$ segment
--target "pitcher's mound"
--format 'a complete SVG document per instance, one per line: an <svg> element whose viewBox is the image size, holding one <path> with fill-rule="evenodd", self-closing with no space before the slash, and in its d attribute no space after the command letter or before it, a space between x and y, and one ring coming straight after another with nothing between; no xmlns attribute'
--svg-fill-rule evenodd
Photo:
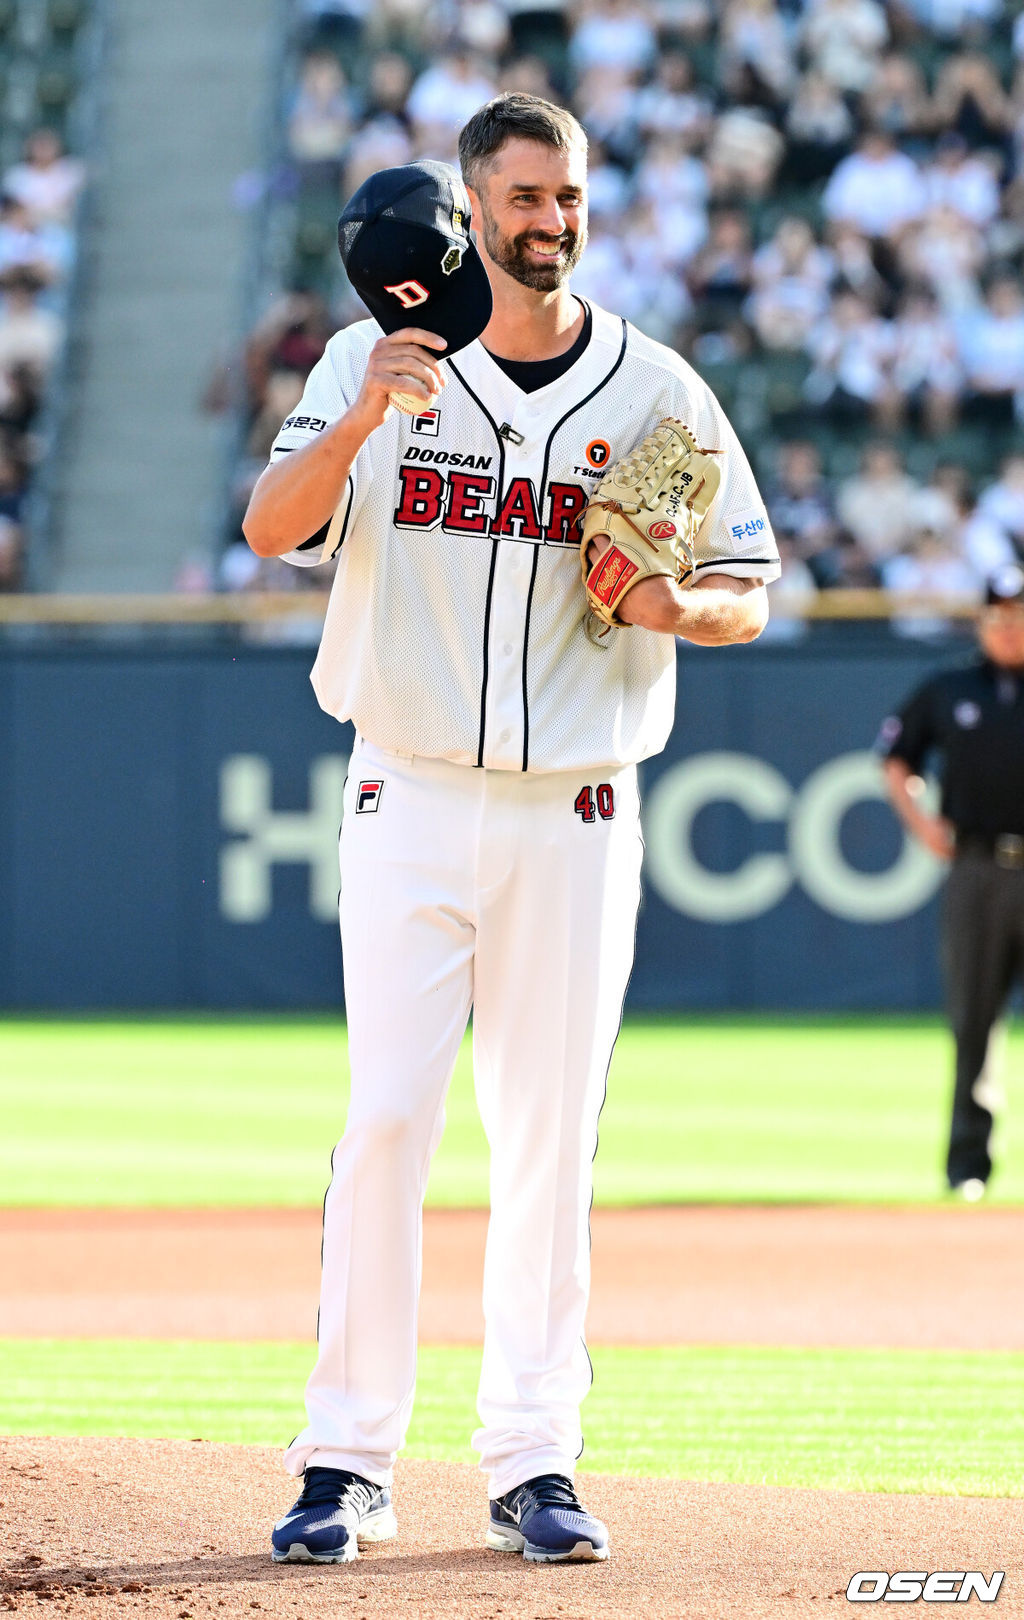
<svg viewBox="0 0 1024 1620"><path fill-rule="evenodd" d="M862 1495L581 1475L582 1495L611 1528L612 1558L605 1564L540 1567L483 1548L487 1504L482 1477L469 1467L419 1461L401 1464L395 1485L400 1537L341 1567L272 1565L267 1549L270 1526L297 1494L274 1451L197 1442L0 1438L0 1613L175 1617L315 1620L321 1616L402 1616L404 1620L586 1620L590 1616L643 1620L737 1620L847 1613L846 1586L857 1570L1006 1570L996 1613L1024 1616L1024 1518L1018 1501Z"/></svg>

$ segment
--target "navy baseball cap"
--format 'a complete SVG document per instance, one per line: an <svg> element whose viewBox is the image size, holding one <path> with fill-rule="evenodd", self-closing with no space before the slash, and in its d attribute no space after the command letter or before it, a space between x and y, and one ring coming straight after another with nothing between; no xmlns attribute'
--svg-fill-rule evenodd
<svg viewBox="0 0 1024 1620"><path fill-rule="evenodd" d="M1006 603L1024 603L1024 569L1013 563L1007 563L998 569L989 579L987 583L985 597L986 605L996 605Z"/></svg>
<svg viewBox="0 0 1024 1620"><path fill-rule="evenodd" d="M469 233L472 211L461 175L449 164L434 160L423 160L374 173L353 195L340 217L338 232L339 250L349 281L386 334L407 326L418 326L447 339L446 355L458 352L481 334L491 317L492 297L486 270Z"/></svg>

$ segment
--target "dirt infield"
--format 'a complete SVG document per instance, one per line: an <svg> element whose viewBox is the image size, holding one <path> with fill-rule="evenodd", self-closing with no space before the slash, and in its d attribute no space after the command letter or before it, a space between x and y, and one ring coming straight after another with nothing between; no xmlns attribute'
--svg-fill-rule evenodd
<svg viewBox="0 0 1024 1620"><path fill-rule="evenodd" d="M879 1496L586 1477L587 1498L609 1523L614 1554L607 1564L543 1568L483 1548L486 1509L483 1484L473 1468L423 1463L400 1464L395 1487L400 1536L348 1565L321 1569L272 1565L266 1553L267 1529L294 1494L270 1450L183 1442L0 1440L0 1611L119 1617L269 1617L291 1620L357 1615L415 1620L613 1620L740 1620L847 1613L846 1585L857 1570L949 1569L951 1551L986 1573L1007 1571L995 1614L1023 1616L1024 1515L995 1500Z"/></svg>
<svg viewBox="0 0 1024 1620"><path fill-rule="evenodd" d="M413 1620L626 1620L759 1620L847 1612L846 1585L858 1570L1004 1570L996 1614L1024 1617L1024 1512L1020 1501L871 1495L586 1476L586 1497L611 1527L614 1554L609 1564L540 1569L484 1549L485 1488L476 1470L447 1464L403 1463L395 1480L400 1538L341 1568L274 1567L266 1553L269 1527L295 1496L277 1452L194 1441L0 1439L0 1613L111 1616L294 1620L356 1615ZM1024 1294L1019 1285L1024 1209L688 1208L595 1211L591 1342L1024 1349ZM0 1211L0 1332L17 1335L313 1339L319 1267L320 1213L309 1211ZM485 1217L477 1211L427 1212L421 1339L432 1343L477 1342ZM935 1310L938 1298L956 1298L956 1310Z"/></svg>
<svg viewBox="0 0 1024 1620"><path fill-rule="evenodd" d="M593 1218L593 1295L587 1337L594 1344L730 1344L1024 1349L1024 1291L1020 1286L1024 1209L989 1207L869 1208L847 1207L685 1207L595 1210ZM313 1340L321 1249L319 1211L0 1210L0 1331L10 1335ZM421 1338L426 1343L476 1343L481 1339L480 1287L486 1216L480 1211L429 1211L426 1216ZM940 1299L955 1300L956 1309L936 1310Z"/></svg>

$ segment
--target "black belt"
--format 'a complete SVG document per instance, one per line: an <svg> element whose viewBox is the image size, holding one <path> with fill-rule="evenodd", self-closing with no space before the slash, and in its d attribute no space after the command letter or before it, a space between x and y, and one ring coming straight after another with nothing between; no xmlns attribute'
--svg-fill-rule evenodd
<svg viewBox="0 0 1024 1620"><path fill-rule="evenodd" d="M995 864L1005 869L1024 869L1024 834L1003 834L995 835L968 833L957 833L956 848L958 854L981 854L993 860Z"/></svg>

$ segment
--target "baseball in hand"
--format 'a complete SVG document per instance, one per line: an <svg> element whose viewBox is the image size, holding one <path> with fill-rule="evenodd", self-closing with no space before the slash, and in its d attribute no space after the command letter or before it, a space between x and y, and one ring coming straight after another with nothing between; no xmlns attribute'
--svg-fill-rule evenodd
<svg viewBox="0 0 1024 1620"><path fill-rule="evenodd" d="M388 393L388 403L405 414L412 416L417 416L434 408L440 396L435 392L426 402L422 397L400 392L393 391Z"/></svg>

